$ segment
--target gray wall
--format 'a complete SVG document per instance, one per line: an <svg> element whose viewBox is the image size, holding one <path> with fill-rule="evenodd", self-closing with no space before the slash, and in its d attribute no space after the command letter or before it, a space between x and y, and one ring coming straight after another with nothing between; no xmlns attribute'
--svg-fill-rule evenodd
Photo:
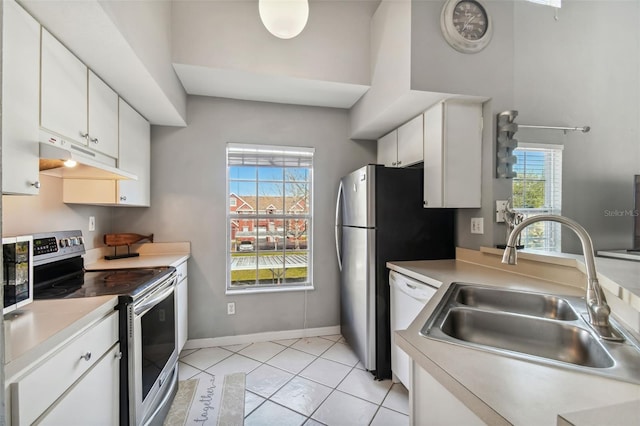
<svg viewBox="0 0 640 426"><path fill-rule="evenodd" d="M305 322L303 313L306 296L307 312L307 328L339 325L339 278L334 251L334 216L335 194L339 178L350 171L375 160L375 145L368 142L359 143L348 140L348 114L345 110L284 105L201 97L189 97L187 107L189 123L187 128L152 127L152 208L114 209L114 232L154 233L157 241L191 241L192 257L189 263L189 339L195 339L304 328ZM313 258L315 291L225 296L226 240L226 181L225 146L226 142L240 142L315 147L314 194L314 249ZM236 301L236 315L226 315L226 302Z"/></svg>
<svg viewBox="0 0 640 426"><path fill-rule="evenodd" d="M459 209L457 215L457 246L477 249L481 246L491 246L504 242L506 231L504 225L495 223L495 200L507 198L511 192L511 181L495 179L495 118L497 113L513 108L513 89L514 71L513 62L514 42L513 1L483 1L492 18L494 26L493 41L482 51L475 54L462 54L451 48L443 38L440 28L440 15L443 2L412 0L412 23L411 88L415 90L482 96L492 98L483 106L484 120L482 163L482 209ZM484 217L484 235L470 234L470 220L474 217Z"/></svg>
<svg viewBox="0 0 640 426"><path fill-rule="evenodd" d="M259 19L257 0L209 1L180 0L172 3L172 54L174 63L194 65L216 69L222 69L317 80L368 85L370 81L369 60L370 19L377 5L377 1L310 1L308 22L303 32L291 40L282 40L270 35Z"/></svg>
<svg viewBox="0 0 640 426"><path fill-rule="evenodd" d="M624 214L618 216L607 212L633 210L633 175L640 173L639 106L640 1L580 1L564 0L556 22L550 9L524 2L516 3L514 17L516 31L515 36L514 108L520 112L517 122L524 124L591 126L590 133L570 132L566 136L561 132L520 132L515 136L519 140L558 141L564 143L563 162L563 214L578 221L590 232L596 249L631 247L634 217ZM571 233L563 232L563 251L581 252L579 242Z"/></svg>
<svg viewBox="0 0 640 426"><path fill-rule="evenodd" d="M565 126L592 126L590 133L518 132L515 139L564 144L563 169L563 214L577 220L591 233L596 249L630 247L632 235L632 216L609 213L633 209L633 175L640 172L640 107L640 25L640 2L627 0L578 1L565 0L555 21L553 8L522 1L483 1L494 22L493 42L478 54L466 55L457 52L447 45L440 32L439 23L442 2L412 0L412 89L440 92L486 96L491 98L484 110L482 209L459 209L457 217L458 246L472 248L495 245L505 240L505 226L494 222L495 200L505 199L511 194L511 180L495 178L495 115L503 110L514 109L519 110L518 123ZM579 242L572 234L563 231L563 252L581 252ZM485 235L471 235L469 223L471 217L485 217Z"/></svg>

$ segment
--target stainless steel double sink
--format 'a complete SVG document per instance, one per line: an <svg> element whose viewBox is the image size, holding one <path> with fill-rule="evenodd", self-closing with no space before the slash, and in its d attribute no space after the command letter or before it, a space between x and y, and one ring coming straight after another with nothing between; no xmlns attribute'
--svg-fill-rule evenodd
<svg viewBox="0 0 640 426"><path fill-rule="evenodd" d="M612 318L611 322L616 332L625 340L617 342L600 339L587 321L587 311L584 298L537 293L468 283L452 283L421 331L421 335L425 337L534 362L572 369L640 384L640 344Z"/></svg>

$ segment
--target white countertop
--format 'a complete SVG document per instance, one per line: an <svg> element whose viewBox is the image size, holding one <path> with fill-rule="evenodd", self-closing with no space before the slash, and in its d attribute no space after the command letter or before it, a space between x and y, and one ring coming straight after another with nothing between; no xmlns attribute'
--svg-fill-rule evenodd
<svg viewBox="0 0 640 426"><path fill-rule="evenodd" d="M14 375L18 373L40 359L48 353L63 344L77 333L93 324L112 312L117 304L117 296L99 296L95 297L73 299L37 300L18 311L5 316L4 322L5 332L5 381L10 383Z"/></svg>
<svg viewBox="0 0 640 426"><path fill-rule="evenodd" d="M89 250L84 257L86 270L122 269L131 268L157 267L164 266L177 266L190 258L190 243L186 242L180 242L178 243L148 243L132 245L132 253L138 253L140 256L127 258L108 260L104 259L104 255L113 255L113 248L102 247L97 249ZM124 251L121 247L119 252Z"/></svg>
<svg viewBox="0 0 640 426"><path fill-rule="evenodd" d="M560 414L573 413L569 418L579 418L577 414L586 410L628 403L631 408L614 415L610 422L617 425L630 424L637 425L640 418L640 385L619 381L566 369L538 364L422 337L419 332L452 282L467 282L568 295L583 295L583 290L528 276L516 274L459 260L388 262L389 268L438 287L438 291L410 326L405 331L396 331L396 343L423 368L488 424L547 425L556 425Z"/></svg>

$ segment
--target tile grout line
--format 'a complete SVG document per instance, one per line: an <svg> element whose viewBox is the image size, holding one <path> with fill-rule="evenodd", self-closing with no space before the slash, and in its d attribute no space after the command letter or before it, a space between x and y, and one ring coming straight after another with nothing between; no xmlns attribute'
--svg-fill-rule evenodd
<svg viewBox="0 0 640 426"><path fill-rule="evenodd" d="M336 391L377 406L369 425L372 423L383 407L391 411L404 416L409 415L395 409L383 406L384 402L391 393L392 389L396 384L392 381L390 386L379 404L373 402L348 392L337 389L354 370L362 370L357 368L358 362L351 366L342 362L327 358L321 356L325 354L338 343L348 345L339 341L340 339L335 341L321 336L314 336L332 343L327 348L318 354L310 353L292 346L304 339L310 339L314 337L299 338L288 346L274 341L268 342L281 346L283 349L264 361L258 360L239 352L255 344L254 342L237 351L230 350L220 346L218 348L228 351L230 354L203 370L186 362L179 358L180 362L198 371L192 378L201 373L213 375L205 370L212 368L235 354L259 363L259 365L245 373L248 375L265 365L293 376L274 391L266 398L246 388L244 392L248 392L263 399L251 412L245 415L245 419L250 415L254 413L267 401L284 408L305 418L303 424L311 420L319 423L323 423L312 417L328 399ZM299 378L305 380L324 386L331 390L328 394L309 415L304 414L271 399L275 395L280 391L295 378ZM299 375L306 369L319 359L336 363L350 368L345 375L335 386L331 387L325 384L309 378ZM314 359L296 373L268 364L268 362L286 350L288 347L294 350L314 357ZM195 353L205 348L197 348L184 357L186 357Z"/></svg>

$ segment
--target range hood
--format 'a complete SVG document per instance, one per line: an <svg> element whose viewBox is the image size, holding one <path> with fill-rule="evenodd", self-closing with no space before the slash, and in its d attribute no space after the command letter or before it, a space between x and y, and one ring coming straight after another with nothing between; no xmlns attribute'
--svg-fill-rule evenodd
<svg viewBox="0 0 640 426"><path fill-rule="evenodd" d="M41 129L40 134L40 173L66 179L124 180L138 180L137 175L117 168L115 159L79 146ZM74 160L78 164L74 167L66 167L63 163L68 160Z"/></svg>

